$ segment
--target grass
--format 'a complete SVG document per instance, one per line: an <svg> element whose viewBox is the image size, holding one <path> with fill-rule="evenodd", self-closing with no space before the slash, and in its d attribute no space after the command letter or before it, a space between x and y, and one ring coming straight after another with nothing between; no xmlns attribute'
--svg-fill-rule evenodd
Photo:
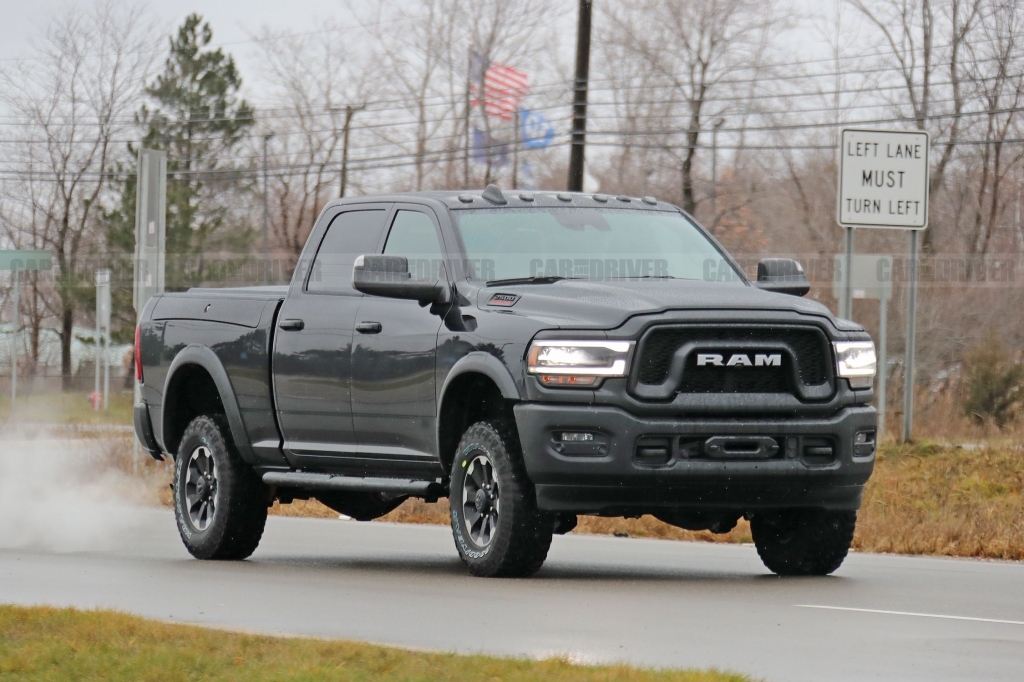
<svg viewBox="0 0 1024 682"><path fill-rule="evenodd" d="M1024 452L1008 443L970 449L927 443L882 446L874 473L866 487L853 547L861 551L1024 560ZM581 517L575 533L612 534L667 539L735 543L751 543L749 524L742 519L730 533L720 535L682 530L647 516L637 519ZM431 504L412 499L381 520L395 522L449 524L447 501ZM285 515L336 518L338 514L314 501L298 501L289 506L276 504L272 512Z"/></svg>
<svg viewBox="0 0 1024 682"><path fill-rule="evenodd" d="M854 544L855 548L864 551L1024 560L1024 451L1018 448L992 446L970 449L926 443L885 447L879 456L873 476L866 489Z"/></svg>
<svg viewBox="0 0 1024 682"><path fill-rule="evenodd" d="M116 390L112 388L108 402L108 410L95 411L88 400L89 392L78 391L70 392L50 391L18 395L15 414L17 422L76 425L92 424L109 425L131 425L133 421L133 395L131 391ZM0 398L0 422L10 419L11 409L10 394L8 392Z"/></svg>
<svg viewBox="0 0 1024 682"><path fill-rule="evenodd" d="M194 626L164 624L114 612L0 606L0 678L8 682L34 681L101 680L108 682L139 682L173 680L318 681L391 681L480 680L578 682L744 682L748 677L714 671L654 671L622 666L584 666L557 659L540 661L430 653L341 641L272 637L211 630Z"/></svg>

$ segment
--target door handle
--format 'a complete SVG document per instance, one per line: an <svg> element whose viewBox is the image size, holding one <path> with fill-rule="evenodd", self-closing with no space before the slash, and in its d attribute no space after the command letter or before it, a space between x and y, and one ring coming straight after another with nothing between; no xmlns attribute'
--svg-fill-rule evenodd
<svg viewBox="0 0 1024 682"><path fill-rule="evenodd" d="M278 325L281 330L290 331L299 331L304 329L304 321L300 319L284 319Z"/></svg>
<svg viewBox="0 0 1024 682"><path fill-rule="evenodd" d="M382 326L380 322L370 321L365 321L357 324L356 329L359 333L368 334L376 334L382 332Z"/></svg>

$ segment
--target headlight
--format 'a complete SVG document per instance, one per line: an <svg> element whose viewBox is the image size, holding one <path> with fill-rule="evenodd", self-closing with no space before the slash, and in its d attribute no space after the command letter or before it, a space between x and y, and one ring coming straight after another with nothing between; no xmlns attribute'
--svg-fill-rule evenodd
<svg viewBox="0 0 1024 682"><path fill-rule="evenodd" d="M539 375L542 383L553 386L593 386L600 377L621 377L627 375L629 358L633 347L633 341L550 341L544 340L531 343L527 358L528 373Z"/></svg>
<svg viewBox="0 0 1024 682"><path fill-rule="evenodd" d="M853 342L833 342L837 359L837 370L838 376L849 380L851 387L863 389L871 387L876 373L876 356L874 344L870 341L857 341Z"/></svg>

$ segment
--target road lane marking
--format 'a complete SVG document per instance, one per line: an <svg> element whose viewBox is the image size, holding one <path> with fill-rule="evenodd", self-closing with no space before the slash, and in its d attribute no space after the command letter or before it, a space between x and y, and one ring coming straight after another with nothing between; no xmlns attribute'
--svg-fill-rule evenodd
<svg viewBox="0 0 1024 682"><path fill-rule="evenodd" d="M994 619L975 617L909 612L846 607L819 605L794 605L799 608L806 608L868 613L888 615L906 616L941 619L991 623L999 624L1020 625L1024 626L1024 621Z"/></svg>

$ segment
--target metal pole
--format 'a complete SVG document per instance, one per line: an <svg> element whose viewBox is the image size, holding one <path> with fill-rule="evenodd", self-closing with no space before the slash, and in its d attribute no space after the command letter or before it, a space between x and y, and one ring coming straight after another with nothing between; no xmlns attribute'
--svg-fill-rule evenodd
<svg viewBox="0 0 1024 682"><path fill-rule="evenodd" d="M843 299L841 309L841 317L848 319L852 319L852 293L853 289L852 276L852 268L854 244L854 228L846 227L845 242L844 266L845 270L844 277Z"/></svg>
<svg viewBox="0 0 1024 682"><path fill-rule="evenodd" d="M13 322L11 352L11 408L10 413L12 418L15 412L17 389L17 379L18 335L20 322L19 297L19 277L18 268L15 266L12 271L13 279Z"/></svg>
<svg viewBox="0 0 1024 682"><path fill-rule="evenodd" d="M101 304L101 286L97 281L96 290L97 301L96 306L96 321L94 341L96 345L95 356L94 400L93 405L94 411L100 410L100 403L98 399L100 394L101 384L101 317L100 312Z"/></svg>
<svg viewBox="0 0 1024 682"><path fill-rule="evenodd" d="M714 223L714 217L717 216L717 137L719 129L725 122L723 118L718 118L713 126L712 137L712 184L711 191L713 223Z"/></svg>
<svg viewBox="0 0 1024 682"><path fill-rule="evenodd" d="M345 120L344 125L343 138L342 161L340 175L340 181L339 196L343 199L347 190L347 176L349 148L350 130L351 122L356 111L355 107L351 105L346 105Z"/></svg>
<svg viewBox="0 0 1024 682"><path fill-rule="evenodd" d="M583 184L585 168L585 147L590 48L592 4L590 0L580 0L579 9L575 73L572 136L567 190L579 192L583 191Z"/></svg>
<svg viewBox="0 0 1024 682"><path fill-rule="evenodd" d="M103 397L103 410L106 411L109 405L109 399L108 401L110 381L110 359L109 355L110 337L110 331L108 326L104 331L103 338L103 362L104 366Z"/></svg>
<svg viewBox="0 0 1024 682"><path fill-rule="evenodd" d="M268 143L273 134L264 134L263 139L263 187L264 191L263 204L263 224L262 247L264 263L264 267L268 267L269 259L269 210L268 199L269 195L268 172Z"/></svg>
<svg viewBox="0 0 1024 682"><path fill-rule="evenodd" d="M886 403L887 389L886 385L887 377L887 300L884 290L880 300L879 350L878 363L878 393L877 400L878 422L878 432L876 438L876 443L880 442L881 437L885 435Z"/></svg>
<svg viewBox="0 0 1024 682"><path fill-rule="evenodd" d="M471 134L470 128L471 118L471 86L473 66L472 50L467 56L467 70L465 94L465 118L464 123L465 129L464 133L465 139L465 144L463 152L463 160L464 188L468 189L470 181L470 156Z"/></svg>
<svg viewBox="0 0 1024 682"><path fill-rule="evenodd" d="M907 345L905 357L905 385L904 389L903 442L908 442L912 440L913 409L914 405L916 321L916 305L918 282L918 252L919 236L917 230L911 230L910 241L909 287L907 319Z"/></svg>
<svg viewBox="0 0 1024 682"><path fill-rule="evenodd" d="M520 111L518 107L514 113L514 121L515 132L514 130L513 159L512 188L518 188L518 158L520 134Z"/></svg>

